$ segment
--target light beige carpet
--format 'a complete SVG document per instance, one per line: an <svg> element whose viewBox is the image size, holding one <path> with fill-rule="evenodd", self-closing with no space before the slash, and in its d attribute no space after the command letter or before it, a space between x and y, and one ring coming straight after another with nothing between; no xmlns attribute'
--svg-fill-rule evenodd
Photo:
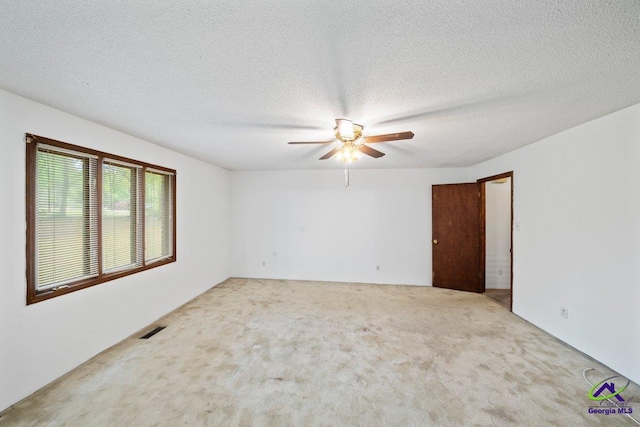
<svg viewBox="0 0 640 427"><path fill-rule="evenodd" d="M589 374L599 381L614 373L531 325L481 295L430 288L265 280L230 279L156 322L168 327L149 340L127 339L1 414L0 425L145 426L153 425L240 426L341 426L475 426L587 426L636 425L623 415L588 415L589 387L581 376L584 368L597 368ZM633 383L624 396L640 395L640 388Z"/></svg>

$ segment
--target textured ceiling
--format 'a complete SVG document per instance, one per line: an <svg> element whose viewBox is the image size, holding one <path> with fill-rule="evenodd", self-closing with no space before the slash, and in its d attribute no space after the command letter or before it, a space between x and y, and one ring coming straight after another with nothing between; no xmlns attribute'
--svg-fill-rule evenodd
<svg viewBox="0 0 640 427"><path fill-rule="evenodd" d="M365 126L365 135L411 130L416 134L414 140L374 145L388 155L379 159L363 158L353 166L371 168L467 166L489 159L576 125L640 102L640 4L639 0L433 1L261 1L78 1L0 0L0 88L232 170L340 168L337 160L317 160L330 146L288 146L288 140L330 140L335 117L346 117Z"/></svg>

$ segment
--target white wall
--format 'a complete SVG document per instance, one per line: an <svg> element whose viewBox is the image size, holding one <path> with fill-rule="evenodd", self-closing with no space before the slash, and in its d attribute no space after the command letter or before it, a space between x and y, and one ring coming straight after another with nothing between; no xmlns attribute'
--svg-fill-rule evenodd
<svg viewBox="0 0 640 427"><path fill-rule="evenodd" d="M9 406L223 280L229 277L229 172L126 135L0 90L0 202L0 411ZM25 133L31 133L177 169L177 262L26 307L25 247Z"/></svg>
<svg viewBox="0 0 640 427"><path fill-rule="evenodd" d="M487 289L510 289L511 265L510 249L511 245L511 181L508 177L506 182L497 183L493 181L485 183L485 247L486 251L485 268L485 285Z"/></svg>
<svg viewBox="0 0 640 427"><path fill-rule="evenodd" d="M513 310L517 314L640 384L640 105L636 105L563 132L521 149L471 168L471 178L475 179L514 170L514 221L520 222L521 231L514 233L514 265ZM569 309L568 320L560 317L561 306Z"/></svg>
<svg viewBox="0 0 640 427"><path fill-rule="evenodd" d="M351 170L351 185L346 189L343 184L343 170L337 166L337 170L306 171L231 172L232 245L231 270L232 276L290 279L421 285L431 285L431 184L463 182L467 175L466 169Z"/></svg>

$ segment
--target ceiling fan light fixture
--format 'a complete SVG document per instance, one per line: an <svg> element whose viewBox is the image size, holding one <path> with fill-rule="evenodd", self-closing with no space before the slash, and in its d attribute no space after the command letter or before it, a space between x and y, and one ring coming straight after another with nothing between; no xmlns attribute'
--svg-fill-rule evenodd
<svg viewBox="0 0 640 427"><path fill-rule="evenodd" d="M349 120L345 119L336 119L337 129L338 127L338 132L340 136L343 140L348 140L350 141L354 139L354 129L353 122Z"/></svg>
<svg viewBox="0 0 640 427"><path fill-rule="evenodd" d="M346 163L352 163L356 161L361 158L362 154L359 149L355 146L350 144L342 147L338 152L336 157L338 161Z"/></svg>

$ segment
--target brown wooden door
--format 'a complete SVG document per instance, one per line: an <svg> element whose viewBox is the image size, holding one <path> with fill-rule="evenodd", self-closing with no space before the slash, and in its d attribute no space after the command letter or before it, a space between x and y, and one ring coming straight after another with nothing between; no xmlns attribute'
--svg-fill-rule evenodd
<svg viewBox="0 0 640 427"><path fill-rule="evenodd" d="M450 289L477 292L483 292L484 284L482 280L480 237L480 186L476 183L460 184L432 185L432 259L433 269L432 274L433 286Z"/></svg>

